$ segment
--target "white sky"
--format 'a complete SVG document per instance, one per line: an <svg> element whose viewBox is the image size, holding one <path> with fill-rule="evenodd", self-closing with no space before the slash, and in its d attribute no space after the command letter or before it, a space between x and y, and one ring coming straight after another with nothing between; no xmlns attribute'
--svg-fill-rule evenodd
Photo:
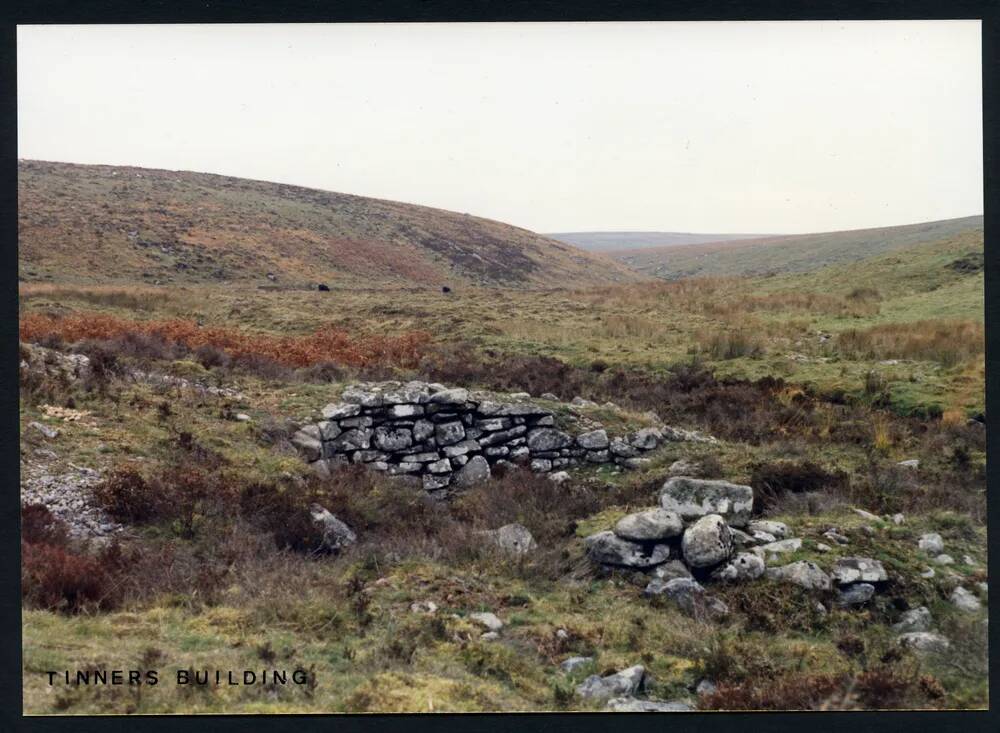
<svg viewBox="0 0 1000 733"><path fill-rule="evenodd" d="M18 29L19 157L192 170L268 180L429 205L493 218L539 231L646 230L722 232L804 232L899 224L982 213L981 45L979 21L857 22L69 26L23 26Z"/></svg>

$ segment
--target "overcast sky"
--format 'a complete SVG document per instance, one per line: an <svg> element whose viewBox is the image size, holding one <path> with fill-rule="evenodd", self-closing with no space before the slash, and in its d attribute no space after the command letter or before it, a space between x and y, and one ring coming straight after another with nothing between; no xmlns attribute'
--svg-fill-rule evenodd
<svg viewBox="0 0 1000 733"><path fill-rule="evenodd" d="M21 26L18 31L19 155L24 158L193 170L268 180L429 205L494 218L538 231L609 230L792 233L899 224L982 213L981 45L979 21L912 21L908 22L666 23L355 25Z"/></svg>

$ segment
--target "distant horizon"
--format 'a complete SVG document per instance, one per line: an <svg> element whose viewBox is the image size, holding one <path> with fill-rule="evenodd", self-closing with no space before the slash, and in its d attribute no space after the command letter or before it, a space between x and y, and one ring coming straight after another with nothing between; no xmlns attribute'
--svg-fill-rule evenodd
<svg viewBox="0 0 1000 733"><path fill-rule="evenodd" d="M907 21L680 22L348 24L24 25L17 28L18 155L25 158L193 171L275 182L476 214L539 232L594 231L771 232L791 234L893 226L899 222L955 218L983 207L981 23L977 20Z"/></svg>

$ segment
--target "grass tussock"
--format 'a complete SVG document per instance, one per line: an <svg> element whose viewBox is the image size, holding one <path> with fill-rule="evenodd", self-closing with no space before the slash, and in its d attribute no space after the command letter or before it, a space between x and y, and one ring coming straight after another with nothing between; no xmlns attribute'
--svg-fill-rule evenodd
<svg viewBox="0 0 1000 733"><path fill-rule="evenodd" d="M981 358L985 349L985 329L982 323L971 321L953 321L932 319L906 323L885 324L862 330L854 329L845 331L837 336L837 348L841 354L854 359L903 359L933 361L949 367Z"/></svg>

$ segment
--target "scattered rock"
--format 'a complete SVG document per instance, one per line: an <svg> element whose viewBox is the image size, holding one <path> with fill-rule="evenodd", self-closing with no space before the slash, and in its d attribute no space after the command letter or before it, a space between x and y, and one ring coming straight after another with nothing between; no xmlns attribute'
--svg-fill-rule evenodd
<svg viewBox="0 0 1000 733"><path fill-rule="evenodd" d="M428 600L426 601L419 601L411 603L410 608L411 612L420 614L433 615L438 609L437 603Z"/></svg>
<svg viewBox="0 0 1000 733"><path fill-rule="evenodd" d="M699 519L685 530L682 541L682 550L685 561L690 566L696 568L710 567L727 561L733 553L732 539L729 528L722 516L718 514L710 514Z"/></svg>
<svg viewBox="0 0 1000 733"><path fill-rule="evenodd" d="M955 588L950 597L951 603L959 609L968 612L975 612L981 609L981 602L975 595L963 587L960 586Z"/></svg>
<svg viewBox="0 0 1000 733"><path fill-rule="evenodd" d="M662 486L660 497L660 503L663 508L678 513L684 521L695 520L707 515L714 514L720 515L728 524L737 527L745 527L749 520L753 504L753 492L751 487L722 481L698 479L687 477L672 477Z"/></svg>
<svg viewBox="0 0 1000 733"><path fill-rule="evenodd" d="M493 612L473 612L467 617L472 621L484 627L490 631L497 632L503 628L504 624Z"/></svg>
<svg viewBox="0 0 1000 733"><path fill-rule="evenodd" d="M690 578L676 578L666 581L655 578L649 582L643 594L650 597L663 595L675 604L685 614L695 618L714 617L725 617L728 613L728 608L724 602L709 595L701 584Z"/></svg>
<svg viewBox="0 0 1000 733"><path fill-rule="evenodd" d="M313 504L310 509L312 519L323 530L323 547L329 551L337 551L354 544L357 540L356 535L351 528L319 504Z"/></svg>
<svg viewBox="0 0 1000 733"><path fill-rule="evenodd" d="M802 540L799 538L790 538L762 545L756 548L759 553L768 556L778 555L792 553L802 548Z"/></svg>
<svg viewBox="0 0 1000 733"><path fill-rule="evenodd" d="M237 413L235 416L235 420L241 422L247 422L251 421L251 416L245 413Z"/></svg>
<svg viewBox="0 0 1000 733"><path fill-rule="evenodd" d="M779 539L786 539L791 535L788 526L782 522L762 520L755 520L749 522L747 526L747 530L752 533L757 532L765 533Z"/></svg>
<svg viewBox="0 0 1000 733"><path fill-rule="evenodd" d="M902 525L905 521L905 516L901 513L896 513L891 516L891 520L896 526Z"/></svg>
<svg viewBox="0 0 1000 733"><path fill-rule="evenodd" d="M907 468L916 469L919 467L920 463L919 459L909 459L898 462L899 466Z"/></svg>
<svg viewBox="0 0 1000 733"><path fill-rule="evenodd" d="M922 535L918 541L918 545L919 549L932 555L938 555L942 553L944 549L944 544L941 535L937 533L928 533Z"/></svg>
<svg viewBox="0 0 1000 733"><path fill-rule="evenodd" d="M906 611L900 616L900 621L893 625L892 629L898 633L921 632L929 630L932 622L932 618L931 613L928 608L924 606Z"/></svg>
<svg viewBox="0 0 1000 733"><path fill-rule="evenodd" d="M689 704L677 701L670 702L664 701L643 700L632 697L618 697L608 701L605 709L616 712L647 713L690 712L694 710Z"/></svg>
<svg viewBox="0 0 1000 733"><path fill-rule="evenodd" d="M815 547L817 551L826 553L832 551L831 547L823 543L817 543Z"/></svg>
<svg viewBox="0 0 1000 733"><path fill-rule="evenodd" d="M831 578L814 563L807 561L798 561L783 566L767 568L765 572L765 577L781 582L786 582L794 584L809 590L829 590L831 586Z"/></svg>
<svg viewBox="0 0 1000 733"><path fill-rule="evenodd" d="M887 581L888 577L881 562L869 558L857 557L849 557L836 560L830 575L833 581L842 586L860 582L871 583L878 583Z"/></svg>
<svg viewBox="0 0 1000 733"><path fill-rule="evenodd" d="M593 657L573 656L563 661L560 665L560 669L567 674L587 666L593 662Z"/></svg>
<svg viewBox="0 0 1000 733"><path fill-rule="evenodd" d="M548 479L557 484L563 483L567 481L571 478L569 473L565 471L559 471L548 474Z"/></svg>
<svg viewBox="0 0 1000 733"><path fill-rule="evenodd" d="M940 634L929 632L910 632L902 634L898 637L899 644L923 653L941 653L946 651L950 648L950 643L948 639Z"/></svg>
<svg viewBox="0 0 1000 733"><path fill-rule="evenodd" d="M851 509L858 515L867 520L872 521L881 521L880 517L872 513L862 509L856 508Z"/></svg>
<svg viewBox="0 0 1000 733"><path fill-rule="evenodd" d="M627 515L618 521L614 530L618 536L631 541L642 542L664 540L681 535L684 530L682 521L676 513L660 508L655 508Z"/></svg>
<svg viewBox="0 0 1000 733"><path fill-rule="evenodd" d="M926 568L923 572L919 573L921 578L929 579L935 577L935 570L932 568Z"/></svg>
<svg viewBox="0 0 1000 733"><path fill-rule="evenodd" d="M500 637L499 633L495 631L489 631L481 634L479 638L481 641L490 642L498 640Z"/></svg>
<svg viewBox="0 0 1000 733"><path fill-rule="evenodd" d="M858 583L839 590L837 605L841 607L846 607L862 605L870 601L875 596L875 587L868 583Z"/></svg>
<svg viewBox="0 0 1000 733"><path fill-rule="evenodd" d="M954 559L950 555L946 554L940 554L934 557L934 562L939 565L949 565L954 564Z"/></svg>
<svg viewBox="0 0 1000 733"><path fill-rule="evenodd" d="M730 562L713 572L713 579L728 581L732 582L754 580L762 576L765 570L765 561L757 555L750 553L740 553Z"/></svg>
<svg viewBox="0 0 1000 733"><path fill-rule="evenodd" d="M593 675L585 679L576 689L577 694L584 699L601 700L608 700L620 697L631 697L642 688L645 675L645 668L641 665L635 665L615 674L604 677Z"/></svg>
<svg viewBox="0 0 1000 733"><path fill-rule="evenodd" d="M640 569L653 567L667 561L670 556L670 549L668 545L662 544L655 545L649 550L641 544L622 539L610 531L605 531L590 536L585 539L585 543L592 559L600 564L635 568Z"/></svg>
<svg viewBox="0 0 1000 733"><path fill-rule="evenodd" d="M711 681L707 679L702 679L697 685L695 689L696 694L700 696L714 694L717 690L717 686Z"/></svg>
<svg viewBox="0 0 1000 733"><path fill-rule="evenodd" d="M32 421L27 426L42 434L46 439L54 439L58 437L59 431L36 421Z"/></svg>
<svg viewBox="0 0 1000 733"><path fill-rule="evenodd" d="M651 573L654 578L666 581L676 578L682 578L691 579L692 575L688 568L679 560L671 560L663 564L656 566Z"/></svg>
<svg viewBox="0 0 1000 733"><path fill-rule="evenodd" d="M537 545L530 531L520 523L512 523L501 527L495 530L488 530L484 534L491 538L504 552L515 557L523 557L535 549Z"/></svg>
<svg viewBox="0 0 1000 733"><path fill-rule="evenodd" d="M490 478L491 474L491 470L489 464L485 458L481 456L474 456L454 474L452 483L459 488L467 488Z"/></svg>
<svg viewBox="0 0 1000 733"><path fill-rule="evenodd" d="M668 476L675 477L679 476L696 477L700 475L701 471L701 467L699 463L694 462L684 459L680 459L673 462L668 469Z"/></svg>

